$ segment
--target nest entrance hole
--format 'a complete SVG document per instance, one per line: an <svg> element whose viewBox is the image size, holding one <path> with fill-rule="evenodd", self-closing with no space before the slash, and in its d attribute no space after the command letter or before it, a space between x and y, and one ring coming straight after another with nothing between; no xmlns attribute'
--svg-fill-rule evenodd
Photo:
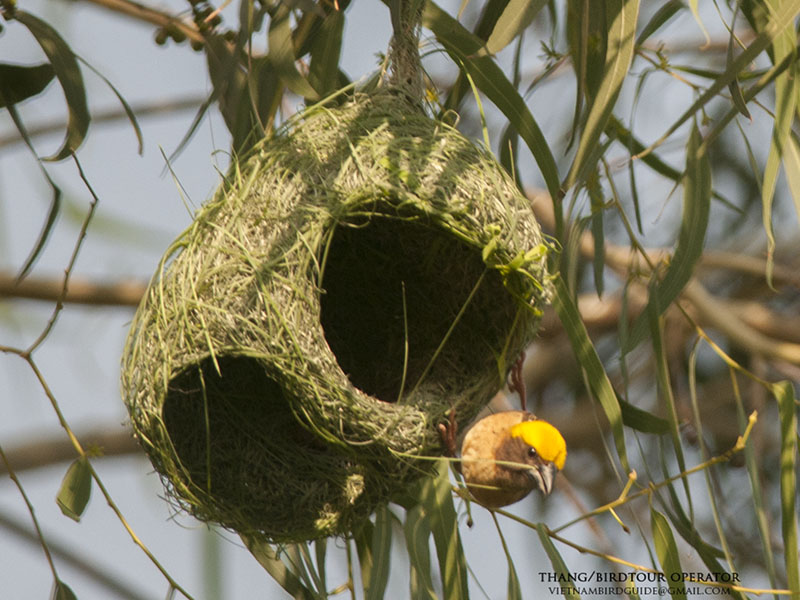
<svg viewBox="0 0 800 600"><path fill-rule="evenodd" d="M502 349L518 307L495 270L488 269L482 260L480 248L468 245L439 227L419 221L375 215L368 222L356 224L338 224L325 259L321 300L321 322L326 339L340 366L354 385L366 393L383 401L394 402L410 392L419 383L442 383L442 389L457 388L463 383L452 378L467 380L480 370L496 368L496 353Z"/></svg>
<svg viewBox="0 0 800 600"><path fill-rule="evenodd" d="M163 417L167 431L183 470L182 477L204 492L212 494L219 503L245 513L252 510L254 521L260 520L259 494L274 495L274 471L282 465L291 471L299 452L309 457L325 453L319 442L297 421L285 399L280 385L270 378L257 360L246 356L219 356L217 370L212 359L208 358L184 370L171 381L163 407Z"/></svg>

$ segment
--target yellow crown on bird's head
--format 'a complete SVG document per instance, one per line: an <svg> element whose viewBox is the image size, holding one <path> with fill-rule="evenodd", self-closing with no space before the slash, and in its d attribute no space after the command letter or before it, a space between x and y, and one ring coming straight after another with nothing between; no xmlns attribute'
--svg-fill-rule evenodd
<svg viewBox="0 0 800 600"><path fill-rule="evenodd" d="M563 469L567 454L566 442L557 428L545 421L536 419L521 422L511 427L511 437L516 438L521 438L525 443L534 448L542 459L553 462L559 470Z"/></svg>

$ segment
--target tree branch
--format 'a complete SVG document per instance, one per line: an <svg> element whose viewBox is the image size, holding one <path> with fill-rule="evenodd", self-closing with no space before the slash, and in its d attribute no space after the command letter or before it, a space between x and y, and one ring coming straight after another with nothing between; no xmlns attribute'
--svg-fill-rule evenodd
<svg viewBox="0 0 800 600"><path fill-rule="evenodd" d="M697 312L698 321L717 330L738 346L752 353L784 361L796 365L800 365L800 344L773 339L756 328L764 324L763 313L748 322L731 306L731 302L715 297L693 276L683 290L681 297L689 301ZM606 243L604 248L606 265L626 277L632 268L646 274L650 274L649 268L642 258L629 248ZM545 192L534 190L528 192L535 213L540 222L551 228L556 224L552 203ZM590 231L584 231L580 237L578 246L582 255L588 260L592 260L594 256L594 240ZM666 249L655 249L646 251L650 261L657 265L670 256ZM740 262L738 266L744 266L749 273L753 271L753 262L759 258ZM780 269L781 274L788 276L789 283L796 282L797 277L787 269ZM770 321L778 321L782 318L774 314ZM729 266L734 267L735 263L728 261Z"/></svg>
<svg viewBox="0 0 800 600"><path fill-rule="evenodd" d="M6 456L11 467L16 472L39 468L73 460L77 457L74 446L69 439L59 437L50 439L39 439L6 451ZM85 432L78 437L82 446L105 457L135 454L141 453L141 449L128 430L118 430L110 431L106 429ZM0 462L0 476L5 475L7 471L4 465Z"/></svg>
<svg viewBox="0 0 800 600"><path fill-rule="evenodd" d="M155 25L161 28L177 30L185 35L189 40L200 43L205 43L205 38L192 22L188 22L181 18L168 13L131 0L84 0L87 2L92 3L112 11L135 18L135 19Z"/></svg>
<svg viewBox="0 0 800 600"><path fill-rule="evenodd" d="M142 282L125 281L114 283L94 283L87 280L73 277L69 280L66 294L62 299L63 279L28 276L19 283L13 275L0 273L0 298L18 298L70 303L93 305L120 306L137 306L146 290L146 284Z"/></svg>
<svg viewBox="0 0 800 600"><path fill-rule="evenodd" d="M176 99L144 103L131 108L137 118L186 110L196 110L206 98L190 97ZM62 131L65 126L64 120L60 119L35 125L26 129L30 138ZM129 117L123 109L112 109L97 112L91 116L93 124L125 120ZM15 130L12 134L0 137L0 149L25 142L24 140Z"/></svg>

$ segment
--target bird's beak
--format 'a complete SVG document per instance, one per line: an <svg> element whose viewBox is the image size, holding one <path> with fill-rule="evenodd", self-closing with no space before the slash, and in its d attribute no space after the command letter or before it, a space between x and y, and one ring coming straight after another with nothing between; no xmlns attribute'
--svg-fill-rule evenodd
<svg viewBox="0 0 800 600"><path fill-rule="evenodd" d="M535 481L539 489L545 496L549 495L552 490L555 476L558 470L554 463L550 462L547 462L539 466L530 469L529 474Z"/></svg>

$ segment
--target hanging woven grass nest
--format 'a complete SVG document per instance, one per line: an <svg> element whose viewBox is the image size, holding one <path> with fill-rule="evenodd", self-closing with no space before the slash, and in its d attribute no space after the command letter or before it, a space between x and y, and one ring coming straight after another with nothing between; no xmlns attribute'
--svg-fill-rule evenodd
<svg viewBox="0 0 800 600"><path fill-rule="evenodd" d="M198 518L271 541L297 541L350 532L380 504L398 496L431 467L430 457L443 453L436 427L453 408L462 427L469 422L503 384L506 370L532 338L549 291L545 265L547 248L527 202L496 161L449 125L433 120L399 94L358 95L340 107L315 106L305 111L234 167L212 200L200 209L193 223L168 250L135 317L123 361L123 391L135 432L164 481L169 495Z"/></svg>

